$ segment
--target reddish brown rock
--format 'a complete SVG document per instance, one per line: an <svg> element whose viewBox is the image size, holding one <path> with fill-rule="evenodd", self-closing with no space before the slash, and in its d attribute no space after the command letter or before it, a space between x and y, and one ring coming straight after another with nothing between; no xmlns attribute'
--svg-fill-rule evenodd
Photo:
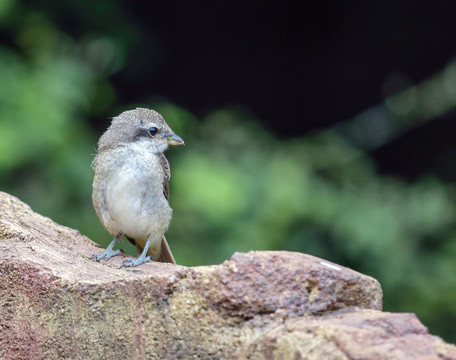
<svg viewBox="0 0 456 360"><path fill-rule="evenodd" d="M76 231L59 225L35 213L26 205L8 194L0 193L0 359L9 359L309 359L456 359L456 348L429 334L424 326L411 314L381 313L381 288L376 280L348 269L308 255L286 252L253 252L235 255L221 265L191 268L161 263L149 263L133 269L118 269L124 257L116 257L107 262L93 262L89 257L100 250L96 244Z"/></svg>
<svg viewBox="0 0 456 360"><path fill-rule="evenodd" d="M438 337L429 335L427 330L419 321L414 314L400 314L386 313L370 310L358 310L358 311L329 316L314 317L305 321L301 319L290 319L282 325L274 327L264 333L260 343L254 346L252 353L257 354L253 359L287 359L292 352L296 359L368 359L372 360L427 359L456 359L456 348L452 345L446 344Z"/></svg>

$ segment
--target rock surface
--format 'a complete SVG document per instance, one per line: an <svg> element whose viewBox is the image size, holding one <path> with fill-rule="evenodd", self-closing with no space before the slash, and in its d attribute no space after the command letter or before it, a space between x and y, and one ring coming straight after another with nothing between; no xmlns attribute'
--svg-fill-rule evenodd
<svg viewBox="0 0 456 360"><path fill-rule="evenodd" d="M191 268L161 263L149 263L133 269L119 269L123 256L97 263L89 259L90 254L101 251L96 244L76 231L56 224L51 220L33 212L28 206L12 196L0 192L0 359L403 359L456 359L456 347L430 334L413 314L395 314L381 312L382 289L376 280L351 270L308 255L288 252L264 252L236 253L230 260L218 265Z"/></svg>

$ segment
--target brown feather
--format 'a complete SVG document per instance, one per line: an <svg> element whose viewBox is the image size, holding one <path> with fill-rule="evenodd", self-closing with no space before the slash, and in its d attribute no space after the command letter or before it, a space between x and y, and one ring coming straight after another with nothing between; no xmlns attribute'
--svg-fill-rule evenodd
<svg viewBox="0 0 456 360"><path fill-rule="evenodd" d="M163 187L163 193L166 199L169 200L169 190L170 172L170 168L169 163L164 154L162 153L158 153L157 155L159 156L160 162L161 163L164 174Z"/></svg>
<svg viewBox="0 0 456 360"><path fill-rule="evenodd" d="M171 176L169 163L164 154L160 152L159 156L160 160L163 170L164 174L163 189L163 193L166 199L169 200L169 186L170 176ZM156 261L172 263L176 264L175 260L167 241L165 237L163 236L162 240L160 257Z"/></svg>
<svg viewBox="0 0 456 360"><path fill-rule="evenodd" d="M165 237L163 236L162 240L161 249L161 253L159 259L157 259L157 261L169 263L176 264L176 262L171 251L171 250Z"/></svg>

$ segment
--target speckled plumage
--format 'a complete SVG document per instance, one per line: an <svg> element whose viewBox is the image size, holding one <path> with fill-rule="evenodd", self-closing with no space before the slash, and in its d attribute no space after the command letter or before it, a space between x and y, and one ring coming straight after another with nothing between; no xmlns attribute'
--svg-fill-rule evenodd
<svg viewBox="0 0 456 360"><path fill-rule="evenodd" d="M98 152L92 164L94 171L92 200L98 217L107 230L115 237L114 242L122 235L134 240L139 252L147 247L146 242L150 244L146 254L158 261L175 262L164 237L172 217L172 210L168 204L169 189L168 184L170 177L169 165L163 153L171 143L173 145L184 144L181 138L174 134L161 115L152 110L140 108L122 113L113 119L111 125L100 138L98 144ZM115 254L106 252L100 255L94 255L94 260L107 259ZM153 134L155 128L158 133ZM126 266L135 266L140 264L130 265Z"/></svg>

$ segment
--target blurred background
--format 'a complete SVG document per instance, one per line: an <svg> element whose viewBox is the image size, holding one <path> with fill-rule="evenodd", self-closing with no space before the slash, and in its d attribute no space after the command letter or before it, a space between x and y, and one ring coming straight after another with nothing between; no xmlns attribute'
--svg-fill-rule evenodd
<svg viewBox="0 0 456 360"><path fill-rule="evenodd" d="M456 41L455 2L438 0L430 2L384 0L375 2L349 1L243 1L192 2L182 1L43 1L0 0L0 189L21 198L36 211L85 234L105 247L112 239L96 217L91 201L92 162L98 137L121 111L143 105L161 111L175 132L184 138L187 146L168 150L172 170L170 199L175 216L167 235L178 263L190 266L221 263L237 251L262 250L291 250L315 255L373 276L383 285L385 311L415 312L431 332L456 343ZM136 254L127 241L119 245L129 253Z"/></svg>

